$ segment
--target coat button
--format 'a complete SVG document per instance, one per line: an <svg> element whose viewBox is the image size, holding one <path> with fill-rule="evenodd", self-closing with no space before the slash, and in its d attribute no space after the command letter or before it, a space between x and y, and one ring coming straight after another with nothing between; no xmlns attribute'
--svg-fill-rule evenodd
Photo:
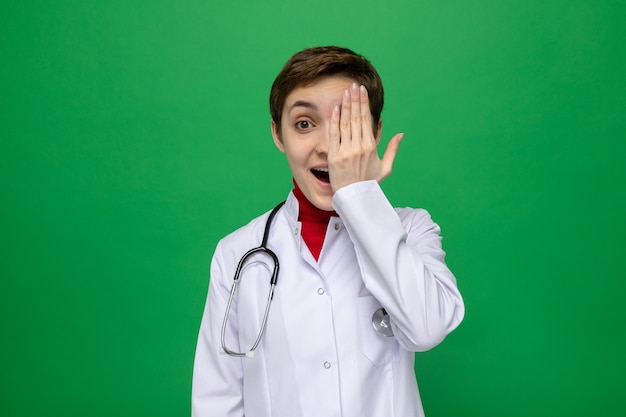
<svg viewBox="0 0 626 417"><path fill-rule="evenodd" d="M317 289L317 293L320 295L323 295L325 293L324 289L320 287L320 288Z"/></svg>
<svg viewBox="0 0 626 417"><path fill-rule="evenodd" d="M334 228L336 231L340 229L340 227L339 223L335 223L334 226Z"/></svg>
<svg viewBox="0 0 626 417"><path fill-rule="evenodd" d="M325 369L330 369L331 367L331 363L327 361L326 360L323 365Z"/></svg>

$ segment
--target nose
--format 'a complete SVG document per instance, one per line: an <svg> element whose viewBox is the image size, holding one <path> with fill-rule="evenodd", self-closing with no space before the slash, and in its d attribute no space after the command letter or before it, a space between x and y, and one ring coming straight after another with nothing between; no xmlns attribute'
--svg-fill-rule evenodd
<svg viewBox="0 0 626 417"><path fill-rule="evenodd" d="M316 152L320 154L327 155L328 153L330 137L330 129L325 129L320 131L320 134L318 138L317 137L317 142L315 148Z"/></svg>

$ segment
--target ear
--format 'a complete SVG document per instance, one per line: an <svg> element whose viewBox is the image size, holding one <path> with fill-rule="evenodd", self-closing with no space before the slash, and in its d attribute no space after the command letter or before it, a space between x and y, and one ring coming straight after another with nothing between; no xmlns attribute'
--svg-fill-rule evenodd
<svg viewBox="0 0 626 417"><path fill-rule="evenodd" d="M380 142L380 139L382 135L382 125L383 123L382 119L379 119L376 133L376 137L375 139L377 146Z"/></svg>
<svg viewBox="0 0 626 417"><path fill-rule="evenodd" d="M271 131L274 142L274 143L279 150L283 153L285 153L284 145L280 136L280 132L279 132L275 122L271 119Z"/></svg>

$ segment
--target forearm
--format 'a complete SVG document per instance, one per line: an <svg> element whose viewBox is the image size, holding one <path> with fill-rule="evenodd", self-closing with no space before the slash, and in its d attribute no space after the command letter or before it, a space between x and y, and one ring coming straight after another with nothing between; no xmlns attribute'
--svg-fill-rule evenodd
<svg viewBox="0 0 626 417"><path fill-rule="evenodd" d="M460 323L464 314L463 302L454 277L445 264L438 226L432 222L426 212L417 210L404 210L400 215L391 207L375 180L353 184L338 191L333 199L333 206L340 215L353 242L365 286L385 308L390 315L395 337L407 350L424 351L435 346Z"/></svg>

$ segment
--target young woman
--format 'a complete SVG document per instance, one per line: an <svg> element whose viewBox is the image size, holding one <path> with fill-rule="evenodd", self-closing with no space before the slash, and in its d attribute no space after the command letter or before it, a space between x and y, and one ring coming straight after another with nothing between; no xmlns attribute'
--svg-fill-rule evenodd
<svg viewBox="0 0 626 417"><path fill-rule="evenodd" d="M207 303L201 325L194 366L192 405L194 417L344 416L423 416L423 412L414 372L414 352L425 351L437 345L460 323L464 315L464 305L454 277L445 264L439 228L424 209L393 208L378 184L389 175L403 134L393 136L381 159L377 152L382 127L383 87L378 73L366 58L342 47L318 47L299 51L288 61L275 80L270 94L271 130L275 145L286 156L295 184L284 205L257 218L220 241L213 257ZM246 252L264 242L279 263L276 291L270 296L270 281L276 262L272 254L257 250L240 263ZM231 293L236 275L240 285Z"/></svg>

